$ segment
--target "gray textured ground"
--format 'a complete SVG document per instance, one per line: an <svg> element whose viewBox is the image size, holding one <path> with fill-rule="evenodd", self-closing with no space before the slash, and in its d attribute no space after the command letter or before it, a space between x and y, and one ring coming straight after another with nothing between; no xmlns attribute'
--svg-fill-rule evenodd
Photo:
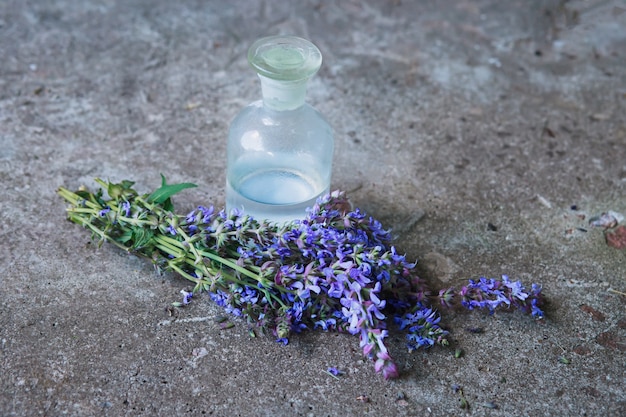
<svg viewBox="0 0 626 417"><path fill-rule="evenodd" d="M175 415L258 416L353 415L399 416L490 415L618 416L626 414L626 298L613 291L626 291L626 251L608 247L601 229L589 227L588 219L609 209L626 215L626 5L621 1L538 1L534 0L418 1L166 1L0 0L0 342L0 416ZM286 348L264 338L251 340L244 325L222 331L214 319L221 312L205 296L171 318L165 310L186 284L175 276L156 276L149 263L106 246L96 250L86 231L65 221L64 204L55 194L56 187L94 186L93 178L134 179L145 193L158 185L161 171L173 181L191 181L200 185L175 201L182 212L199 204L224 204L225 140L229 122L241 107L260 96L259 85L245 59L246 48L258 37L280 33L298 34L314 41L324 53L324 67L310 85L309 102L326 114L336 133L333 187L347 190L353 201L395 231L400 249L420 261L420 273L435 286L460 284L464 279L509 274L512 278L541 283L550 302L543 325L518 314L444 313L445 326L452 331L454 348L407 354L399 336L389 341L402 369L402 379L386 383L360 355L357 338L317 333L294 338ZM338 381L323 372L331 365L346 371ZM462 411L455 385L461 387L470 409ZM468 327L483 327L482 335L465 331ZM463 357L455 359L454 347L463 348Z"/></svg>

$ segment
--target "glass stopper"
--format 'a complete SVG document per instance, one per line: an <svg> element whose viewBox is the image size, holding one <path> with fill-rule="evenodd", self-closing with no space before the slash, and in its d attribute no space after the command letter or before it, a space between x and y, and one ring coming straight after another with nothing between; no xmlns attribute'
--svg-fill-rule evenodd
<svg viewBox="0 0 626 417"><path fill-rule="evenodd" d="M320 68L322 61L322 55L318 48L308 40L293 36L284 36L280 35L262 38L256 41L248 50L248 61L259 75L275 80L286 81L304 81L313 76Z"/></svg>

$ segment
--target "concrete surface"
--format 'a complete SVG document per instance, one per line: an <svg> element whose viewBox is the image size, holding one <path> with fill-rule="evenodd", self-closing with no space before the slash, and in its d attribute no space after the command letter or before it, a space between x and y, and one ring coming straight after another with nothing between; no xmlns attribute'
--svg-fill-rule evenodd
<svg viewBox="0 0 626 417"><path fill-rule="evenodd" d="M626 215L626 4L622 1L539 1L535 0L417 1L167 1L1 0L0 5L0 353L0 416L95 416L211 415L216 416L462 416L614 416L626 414L626 298L615 291L626 292L626 250L607 246L602 229L590 227L589 218L610 210ZM174 201L182 213L199 204L224 205L225 137L230 121L241 107L260 96L259 84L245 59L246 48L259 36L281 33L297 34L313 40L325 54L323 68L311 84L307 100L327 115L336 132L333 187L347 190L354 203L379 218L396 233L400 250L421 261L419 271L436 288L483 275L541 283L549 302L546 319L541 325L517 313L442 312L455 345L409 355L397 334L389 341L401 368L402 379L386 383L361 356L356 337L309 332L284 347L267 338L250 339L243 324L222 331L215 320L221 311L205 296L170 317L166 309L187 283L173 275L156 276L149 262L124 254L110 246L95 249L87 232L65 220L64 204L55 194L56 187L94 186L93 177L135 180L145 193L158 186L160 171L173 180L200 184ZM323 372L332 365L346 373L337 380ZM460 359L453 356L457 346L465 352ZM467 332L471 327L483 327L483 333ZM461 409L461 395L470 409Z"/></svg>

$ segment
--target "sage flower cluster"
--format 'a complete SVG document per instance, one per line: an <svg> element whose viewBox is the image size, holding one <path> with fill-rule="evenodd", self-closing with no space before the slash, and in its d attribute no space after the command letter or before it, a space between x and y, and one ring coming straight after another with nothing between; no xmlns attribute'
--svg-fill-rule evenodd
<svg viewBox="0 0 626 417"><path fill-rule="evenodd" d="M388 380L400 374L386 344L388 322L396 324L398 329L405 332L409 350L447 344L448 332L439 326L440 314L432 307L427 286L414 272L415 265L393 247L390 233L376 220L351 206L344 193L336 191L319 199L304 219L282 224L276 224L254 219L236 210L229 213L201 205L186 215L175 215L170 196L194 184L168 185L163 177L162 186L150 195L136 193L130 180L114 183L96 180L103 188L93 192L83 189L73 192L61 187L58 192L70 205L67 211L70 220L89 229L96 240L110 242L123 249L150 259L158 271L174 271L194 284L192 292L182 291L182 305L189 303L196 293L205 292L229 313L245 319L253 332L269 332L280 342L286 344L290 335L309 329L343 332L359 336L362 353L374 362L374 369ZM461 293L463 306L494 309L496 305L487 295L502 290L493 285L465 286ZM530 295L506 279L503 294L516 296L516 307L531 305L529 312L537 316L541 299L539 287ZM452 305L455 290L446 289L438 294L443 305Z"/></svg>

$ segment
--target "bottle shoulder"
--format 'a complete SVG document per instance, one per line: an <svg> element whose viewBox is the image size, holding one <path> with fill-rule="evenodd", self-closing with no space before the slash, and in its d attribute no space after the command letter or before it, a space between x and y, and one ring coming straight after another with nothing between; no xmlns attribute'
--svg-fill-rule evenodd
<svg viewBox="0 0 626 417"><path fill-rule="evenodd" d="M231 123L231 130L244 128L255 129L279 128L305 130L313 128L318 129L331 129L330 125L324 115L312 106L306 103L296 109L292 110L279 111L270 109L263 105L263 100L258 100L244 107L235 117Z"/></svg>

